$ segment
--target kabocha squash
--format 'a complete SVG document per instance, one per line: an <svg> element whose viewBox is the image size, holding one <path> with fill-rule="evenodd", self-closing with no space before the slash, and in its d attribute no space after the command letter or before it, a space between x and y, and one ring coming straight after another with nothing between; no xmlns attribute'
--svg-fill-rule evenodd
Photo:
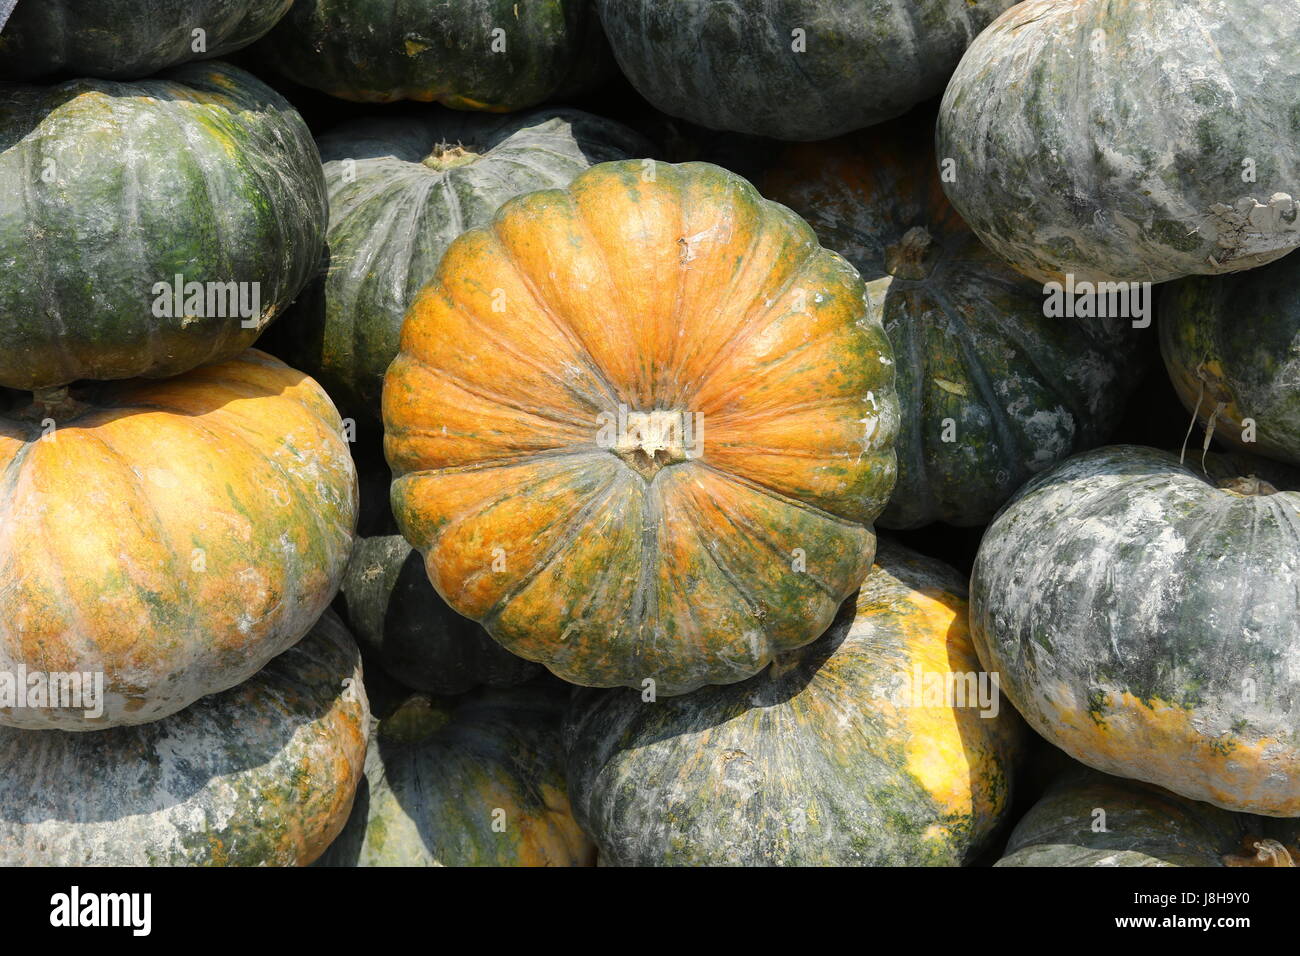
<svg viewBox="0 0 1300 956"><path fill-rule="evenodd" d="M1300 466L1300 358L1300 255L1293 255L1265 267L1226 277L1191 277L1165 286L1161 300L1160 343L1165 365L1182 402L1207 428L1213 418L1213 436L1238 447Z"/></svg>
<svg viewBox="0 0 1300 956"><path fill-rule="evenodd" d="M0 865L94 866L306 865L320 856L344 827L362 774L370 718L356 646L337 617L327 611L308 636L244 683L161 720L139 727L120 727L93 734L36 733L0 727L0 750L7 770L0 803Z"/></svg>
<svg viewBox="0 0 1300 956"><path fill-rule="evenodd" d="M953 177L944 186L954 205L984 243L1027 275L1041 281L1062 280L1160 282L1188 275L1232 272L1266 264L1300 245L1300 152L1295 148L1300 112L1300 3L1243 3L1226 0L1028 0L1009 9L970 45L949 83L940 108L938 155L952 161Z"/></svg>
<svg viewBox="0 0 1300 956"><path fill-rule="evenodd" d="M505 687L522 683L542 672L538 665L519 659L500 646L478 625L456 614L435 592L425 572L422 557L400 534L358 539L341 587L347 618L359 640L376 651L387 673L410 688L444 696L463 693L481 684Z"/></svg>
<svg viewBox="0 0 1300 956"><path fill-rule="evenodd" d="M593 164L644 153L650 147L626 127L574 110L551 110L504 118L434 109L415 117L357 120L341 126L319 140L330 204L329 259L324 280L311 286L287 320L274 326L266 348L319 379L346 415L365 427L378 422L384 372L397 353L401 323L417 292L432 279L438 263L450 242L466 229L487 224L501 203L524 192L567 185L577 173Z"/></svg>
<svg viewBox="0 0 1300 956"><path fill-rule="evenodd" d="M265 34L289 9L294 0L34 0L20 3L0 34L0 78L28 80L59 73L114 79L140 78L191 60L222 56L247 46Z"/></svg>
<svg viewBox="0 0 1300 956"><path fill-rule="evenodd" d="M1118 422L1144 364L1146 340L1131 325L1138 317L1072 319L1045 315L1043 288L1014 272L980 243L945 199L934 164L932 119L928 113L828 143L794 145L779 155L762 182L763 194L792 208L810 223L825 246L843 254L866 279L868 295L899 357L897 379L902 424L897 442L898 479L891 502L878 523L889 528L909 528L940 520L959 525L983 525L1027 478L1073 453L1102 442Z"/></svg>
<svg viewBox="0 0 1300 956"><path fill-rule="evenodd" d="M918 102L939 94L969 41L1014 0L878 0L868 5L832 0L740 0L724 4L703 0L595 0L618 64L640 93L662 111L708 127L792 140L822 140L900 115Z"/></svg>
<svg viewBox="0 0 1300 956"><path fill-rule="evenodd" d="M1001 867L1196 867L1294 865L1300 857L1294 841L1299 832L1294 823L1229 812L1208 804L1189 800L1151 785L1081 769L1062 775L1017 825L1009 839L1004 857L994 865ZM1291 848L1279 836L1291 838Z"/></svg>
<svg viewBox="0 0 1300 956"><path fill-rule="evenodd" d="M346 100L384 103L403 99L439 102L456 109L507 112L535 105L561 90L572 75L583 70L591 34L589 0L550 0L541 3L510 0L353 0L296 0L291 10L256 49L265 62L295 82Z"/></svg>
<svg viewBox="0 0 1300 956"><path fill-rule="evenodd" d="M1244 474L1232 477L1216 466L1207 476L1172 454L1135 446L1112 446L1078 456L1029 482L993 521L982 540L971 578L971 627L984 667L1000 673L1004 691L1032 727L1071 756L1099 770L1152 783L1223 808L1275 816L1300 816L1300 677L1293 664L1300 651L1300 495Z"/></svg>
<svg viewBox="0 0 1300 956"><path fill-rule="evenodd" d="M567 774L575 815L597 844L603 865L955 865L971 860L1010 807L1013 764L1021 747L1023 726L992 683L985 684L967 632L965 584L952 568L882 540L875 567L821 640L777 658L769 670L745 682L654 702L631 690L578 691L566 719Z"/></svg>
<svg viewBox="0 0 1300 956"><path fill-rule="evenodd" d="M347 826L320 863L327 866L582 866L594 863L594 848L573 819L565 791L559 725L567 691L544 678L544 683L481 693L443 704L417 694L377 724L366 759L366 772Z"/></svg>
<svg viewBox="0 0 1300 956"><path fill-rule="evenodd" d="M413 305L384 388L385 449L394 473L392 508L405 537L425 554L429 578L454 610L481 623L507 649L574 683L601 686L654 684L661 696L751 677L779 653L816 639L871 566L873 520L884 506L895 477L893 443L898 421L890 347L877 321L866 314L860 277L840 256L819 247L810 228L787 209L762 199L745 180L709 164L669 165L648 161L604 163L579 175L567 189L535 192L505 203L490 226L467 232L448 248L436 278Z"/></svg>
<svg viewBox="0 0 1300 956"><path fill-rule="evenodd" d="M327 217L324 183L316 151L304 122L283 98L249 74L221 63L185 65L153 79L130 84L80 79L49 88L7 84L0 91L0 263L0 385L30 390L78 380L170 376L241 352L294 297L318 267Z"/></svg>
<svg viewBox="0 0 1300 956"><path fill-rule="evenodd" d="M103 714L92 718L59 702L0 693L0 725L33 729L89 730L159 720L205 696L240 683L300 639L333 598L347 563L357 508L355 474L333 405L315 382L262 353L252 351L162 382L130 381L44 392L0 418L0 674L103 673Z"/></svg>

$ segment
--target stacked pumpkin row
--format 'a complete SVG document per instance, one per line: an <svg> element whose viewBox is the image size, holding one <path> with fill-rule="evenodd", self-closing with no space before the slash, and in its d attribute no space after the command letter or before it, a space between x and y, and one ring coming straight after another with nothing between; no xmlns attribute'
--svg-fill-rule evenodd
<svg viewBox="0 0 1300 956"><path fill-rule="evenodd" d="M1294 228L1300 140L1260 118L1294 113L1296 90L1255 69L1297 37L1294 16L1202 83L1205 43L1229 50L1258 14L1212 0L1134 4L934 1L921 21L862 18L807 0L794 20L755 27L768 5L613 3L407 5L304 0L247 5L204 30L208 49L176 48L174 28L125 56L93 18L45 23L28 4L0 35L0 72L34 80L63 69L122 79L7 88L0 165L33 178L0 227L0 253L17 267L0 295L0 386L32 392L1 405L0 633L10 668L103 672L105 714L0 707L16 764L66 767L72 782L31 781L3 814L25 862L311 862L339 832L326 864L607 863L961 864L977 859L1009 820L1032 729L1082 762L1139 783L1067 769L1013 833L1005 865L1289 860L1300 803L1296 778L1294 493L1289 468L1236 455L1189 465L1154 449L1114 446L1059 462L1112 436L1150 362L1143 315L1052 315L1043 282L1175 280L1160 295L1161 352L1179 392L1217 438L1300 463L1289 377L1297 298ZM621 71L663 111L722 130L812 142L785 144L692 132L696 153L742 170L656 160L661 120L636 114L641 131L570 108L493 116L428 107L352 120L316 140L284 97L236 66L176 61L228 53L271 30L243 59L252 69L355 101L435 100L463 110L516 110L608 81L602 26ZM971 577L873 532L989 523ZM1077 90L1053 79L1063 36L1100 63L1155 62L1149 84L1113 67ZM210 315L211 287L251 288L248 313ZM1084 131L1067 119L1086 96L1108 105ZM327 605L334 595L368 662L363 690L355 645ZM922 104L949 84L937 117Z"/></svg>

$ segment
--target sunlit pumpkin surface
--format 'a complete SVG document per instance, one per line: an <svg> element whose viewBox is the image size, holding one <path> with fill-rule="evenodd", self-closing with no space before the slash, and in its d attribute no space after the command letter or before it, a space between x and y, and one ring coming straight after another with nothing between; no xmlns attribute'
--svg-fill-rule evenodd
<svg viewBox="0 0 1300 956"><path fill-rule="evenodd" d="M489 227L468 231L450 247L433 282L412 307L384 388L385 448L395 476L391 502L403 534L423 552L433 585L457 611L480 622L508 649L577 684L609 686L653 681L659 695L751 677L778 652L816 639L871 565L874 519L884 506L896 476L893 441L898 425L892 353L878 322L867 316L860 277L841 257L820 247L807 224L730 172L701 162L674 166L646 161L604 163L580 175L567 189L536 192L507 202Z"/></svg>

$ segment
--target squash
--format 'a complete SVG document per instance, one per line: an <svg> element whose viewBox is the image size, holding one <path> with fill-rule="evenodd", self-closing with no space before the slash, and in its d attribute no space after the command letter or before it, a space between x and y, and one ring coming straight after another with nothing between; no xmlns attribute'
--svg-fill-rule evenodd
<svg viewBox="0 0 1300 956"><path fill-rule="evenodd" d="M835 0L790 0L775 4L760 0L736 0L724 4L703 0L595 0L616 60L638 91L658 109L704 126L789 140L821 140L890 119L940 92L969 41L1014 0L880 0L867 7Z"/></svg>
<svg viewBox="0 0 1300 956"><path fill-rule="evenodd" d="M765 673L738 684L704 689L683 697L647 702L645 695L626 690L576 691L564 726L569 791L578 820L597 843L602 865L959 865L973 859L1011 806L1013 767L1022 746L1023 724L982 675L967 633L965 584L954 569L882 539L875 564L857 596L848 600L828 632L815 643L780 656Z"/></svg>
<svg viewBox="0 0 1300 956"><path fill-rule="evenodd" d="M1165 286L1161 297L1160 342L1165 365L1183 404L1208 428L1213 418L1213 435L1230 445L1300 466L1300 395L1295 386L1300 377L1300 256L1289 256L1268 266L1225 277L1191 277Z"/></svg>
<svg viewBox="0 0 1300 956"><path fill-rule="evenodd" d="M540 668L507 652L478 625L456 614L435 592L426 575L422 557L399 534L358 539L340 588L347 620L360 641L374 651L390 676L411 688L443 696L463 693L481 684L502 687L518 685L538 675Z"/></svg>
<svg viewBox="0 0 1300 956"><path fill-rule="evenodd" d="M1300 857L1296 823L1233 813L1184 798L1153 786L1080 768L1063 774L1019 822L1010 837L1004 857L993 865L1001 867L1212 867L1254 865L1294 865ZM1288 836L1291 847L1278 838ZM1288 833L1278 833L1278 824Z"/></svg>
<svg viewBox="0 0 1300 956"><path fill-rule="evenodd" d="M895 477L893 441L898 421L891 350L877 319L866 314L861 279L841 257L819 247L809 226L735 175L705 163L671 165L646 160L603 163L580 174L567 189L537 191L506 202L489 226L467 231L450 246L434 279L412 306L384 386L385 451L394 475L391 504L403 535L424 554L433 585L454 610L481 623L507 649L574 683L595 686L654 684L660 696L751 677L781 652L815 640L870 568L873 520L883 508Z"/></svg>
<svg viewBox="0 0 1300 956"><path fill-rule="evenodd" d="M307 865L324 852L346 822L362 772L370 718L356 646L337 617L327 611L307 637L245 682L154 723L91 734L36 733L0 727L0 749L7 771L0 794L0 866L191 866Z"/></svg>
<svg viewBox="0 0 1300 956"><path fill-rule="evenodd" d="M289 12L254 51L267 64L295 82L345 100L384 103L405 99L440 103L457 109L507 112L533 106L557 93L600 49L593 50L588 0L550 0L544 3L509 0L345 0L296 0Z"/></svg>
<svg viewBox="0 0 1300 956"><path fill-rule="evenodd" d="M397 353L401 323L416 293L433 278L436 266L452 240L468 228L485 225L502 202L523 192L567 185L577 173L594 163L645 153L650 148L626 127L574 110L545 110L519 116L497 117L430 108L417 116L355 120L341 126L319 139L330 209L328 266L323 281L313 284L288 319L272 328L266 348L317 378L358 428L378 430L383 374Z"/></svg>
<svg viewBox="0 0 1300 956"><path fill-rule="evenodd" d="M912 528L938 520L961 526L982 525L1028 478L1071 454L1103 442L1115 428L1146 363L1146 338L1125 318L1070 319L1045 315L1042 288L1014 272L980 243L945 199L934 162L932 116L924 114L831 142L790 146L779 154L761 183L764 195L791 207L812 225L823 245L843 254L866 279L868 296L899 356L897 383L901 414L897 485L879 524L889 528Z"/></svg>
<svg viewBox="0 0 1300 956"><path fill-rule="evenodd" d="M1028 483L992 522L981 543L971 578L971 629L984 667L999 674L1007 696L1035 730L1073 757L1097 770L1148 782L1222 808L1271 816L1300 816L1300 677L1293 664L1300 651L1300 547L1300 494L1214 461L1208 475L1172 454L1138 446L1113 446L1078 455Z"/></svg>
<svg viewBox="0 0 1300 956"><path fill-rule="evenodd" d="M325 866L585 866L594 863L594 848L573 820L565 790L559 727L566 691L548 682L480 693L443 703L416 694L378 723L367 754L365 776L347 826L319 864Z"/></svg>
<svg viewBox="0 0 1300 956"><path fill-rule="evenodd" d="M6 85L0 91L0 188L21 199L0 205L0 385L30 390L67 384L76 380L170 376L239 354L286 307L318 267L328 212L316 148L303 121L283 98L249 74L221 63L190 64L134 84L82 79L50 87Z"/></svg>
<svg viewBox="0 0 1300 956"><path fill-rule="evenodd" d="M18 6L0 34L0 78L29 80L60 72L111 79L140 78L188 61L223 56L247 46L265 34L291 8L292 0L128 0L28 0Z"/></svg>
<svg viewBox="0 0 1300 956"><path fill-rule="evenodd" d="M299 640L328 605L343 575L351 546L357 505L355 475L334 407L316 383L262 353L251 350L237 358L160 382L128 381L41 392L20 407L0 413L0 649L0 674L103 673L103 710L97 718L0 687L0 725L32 729L90 730L160 720L206 695L237 685Z"/></svg>
<svg viewBox="0 0 1300 956"><path fill-rule="evenodd" d="M1042 280L1161 282L1189 275L1234 272L1266 264L1300 245L1300 152L1295 149L1296 116L1300 115L1300 68L1293 53L1300 43L1300 22L1294 3L1262 4L1204 0L1027 0L1006 11L968 47L944 94L939 117L938 154L951 162L952 177L943 184L952 203L985 244L1031 278Z"/></svg>

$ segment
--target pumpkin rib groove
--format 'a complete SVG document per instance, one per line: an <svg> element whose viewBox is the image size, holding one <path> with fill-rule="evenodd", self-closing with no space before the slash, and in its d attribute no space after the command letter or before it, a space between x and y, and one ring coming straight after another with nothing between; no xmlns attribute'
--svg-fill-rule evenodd
<svg viewBox="0 0 1300 956"><path fill-rule="evenodd" d="M919 415L924 416L926 391L925 380L928 376L929 364L922 340L927 328L918 322L903 323L911 367L917 370L911 381L912 398L911 407L919 410ZM930 470L926 459L923 441L899 443L905 445L912 471L917 477L909 489L913 494L919 489L925 504L924 513L931 513L938 508L938 497L930 480ZM900 474L903 468L899 465Z"/></svg>
<svg viewBox="0 0 1300 956"><path fill-rule="evenodd" d="M707 461L700 459L693 463L726 480L736 481L749 489L760 493L787 507L795 508L840 525L856 528L861 526L851 519L834 514L815 504L786 496L779 491L745 476L721 470Z"/></svg>

